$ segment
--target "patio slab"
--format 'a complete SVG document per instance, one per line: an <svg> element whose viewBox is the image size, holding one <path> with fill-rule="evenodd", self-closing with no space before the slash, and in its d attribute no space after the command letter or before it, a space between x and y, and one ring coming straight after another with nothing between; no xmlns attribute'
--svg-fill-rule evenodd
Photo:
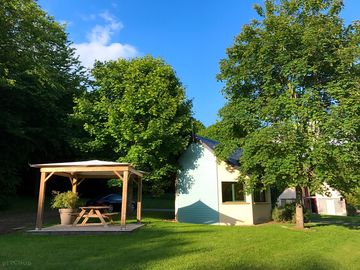
<svg viewBox="0 0 360 270"><path fill-rule="evenodd" d="M54 234L63 235L83 235L106 234L114 234L129 233L145 225L143 224L139 224L133 223L135 224L127 224L125 228L124 228L119 225L109 225L105 227L101 225L91 225L91 224L83 226L61 225L56 225L48 227L43 228L40 230L28 230L27 232L32 234L41 235L50 235L48 234L56 235Z"/></svg>

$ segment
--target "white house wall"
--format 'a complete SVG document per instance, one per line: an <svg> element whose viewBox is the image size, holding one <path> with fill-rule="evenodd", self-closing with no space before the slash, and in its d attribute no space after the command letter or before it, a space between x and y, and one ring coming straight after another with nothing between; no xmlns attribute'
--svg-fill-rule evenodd
<svg viewBox="0 0 360 270"><path fill-rule="evenodd" d="M333 215L346 216L347 214L345 201L344 199L336 198L332 198L322 197L320 198L316 198L317 202L318 213L320 214L329 215Z"/></svg>
<svg viewBox="0 0 360 270"><path fill-rule="evenodd" d="M179 160L180 168L178 175L176 186L175 207L175 211L176 219L180 222L184 222L206 224L219 224L218 193L216 159L212 152L200 144L192 143L181 157Z"/></svg>
<svg viewBox="0 0 360 270"><path fill-rule="evenodd" d="M253 225L254 223L253 219L252 196L249 194L245 196L245 202L227 202L223 203L222 196L222 182L238 182L239 171L233 167L224 162L217 165L218 177L219 202L220 222L221 225Z"/></svg>
<svg viewBox="0 0 360 270"><path fill-rule="evenodd" d="M330 187L328 184L324 183L324 186L326 190L323 194L317 193L316 196L318 212L319 214L332 215L336 215L345 216L347 215L346 204L344 199L340 193L336 190Z"/></svg>
<svg viewBox="0 0 360 270"><path fill-rule="evenodd" d="M271 193L269 187L266 191L266 202L254 202L253 205L253 220L254 224L258 224L270 221L271 219Z"/></svg>

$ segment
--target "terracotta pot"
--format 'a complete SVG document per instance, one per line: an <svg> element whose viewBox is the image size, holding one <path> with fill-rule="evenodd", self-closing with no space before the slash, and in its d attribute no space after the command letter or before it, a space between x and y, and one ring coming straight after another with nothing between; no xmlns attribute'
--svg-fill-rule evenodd
<svg viewBox="0 0 360 270"><path fill-rule="evenodd" d="M59 209L61 224L62 225L70 225L74 222L76 217L76 216L72 214L76 212L76 210L74 209Z"/></svg>

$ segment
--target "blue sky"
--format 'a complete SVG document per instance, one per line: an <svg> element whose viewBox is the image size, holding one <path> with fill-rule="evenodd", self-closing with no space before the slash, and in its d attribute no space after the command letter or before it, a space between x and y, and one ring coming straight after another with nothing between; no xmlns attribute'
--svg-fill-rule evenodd
<svg viewBox="0 0 360 270"><path fill-rule="evenodd" d="M254 3L262 3L262 0L173 0L156 0L150 1L138 0L38 0L39 5L59 22L66 22L70 40L74 42L74 46L77 50L84 65L90 67L95 59L102 60L108 60L123 57L127 58L149 54L162 58L173 67L186 89L187 97L193 100L193 106L194 116L208 126L216 121L218 110L224 105L225 101L221 93L222 84L216 81L216 75L219 71L219 61L224 58L226 49L232 45L234 37L241 31L242 26L258 16L252 8ZM360 5L360 0L345 0L345 6L342 15L346 23L359 19Z"/></svg>

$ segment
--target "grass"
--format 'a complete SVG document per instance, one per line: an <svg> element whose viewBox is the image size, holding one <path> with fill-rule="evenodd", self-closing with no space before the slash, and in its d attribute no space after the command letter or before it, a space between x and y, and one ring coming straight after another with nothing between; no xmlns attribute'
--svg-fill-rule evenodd
<svg viewBox="0 0 360 270"><path fill-rule="evenodd" d="M336 224L343 225L356 226L360 226L360 216L338 216L324 215L320 215L312 214L310 217L311 222L313 222L323 224Z"/></svg>
<svg viewBox="0 0 360 270"><path fill-rule="evenodd" d="M172 217L170 213L145 213L144 221L146 226L130 234L93 236L43 236L20 233L9 234L0 237L0 269L154 269L283 269L316 269L320 270L345 269L359 269L360 261L360 230L352 229L339 224L323 226L312 225L311 229L300 231L287 224L271 224L249 227L230 227L203 225L184 224L162 221Z"/></svg>
<svg viewBox="0 0 360 270"><path fill-rule="evenodd" d="M184 224L166 221L173 219L173 212L143 212L143 222L147 225L139 230L129 234L113 235L77 235L59 236L31 235L19 232L0 236L0 269L165 269L288 269L316 269L321 270L350 269L359 269L360 261L360 216L352 217L340 217L312 215L308 230L296 230L291 224L268 224L249 227L231 227L204 225ZM9 210L0 212L3 217L28 212L33 212L37 206L33 198L21 198L16 200ZM156 199L145 195L144 202L144 208L173 208L173 201L170 194ZM133 215L128 221L135 220Z"/></svg>
<svg viewBox="0 0 360 270"><path fill-rule="evenodd" d="M174 203L175 199L174 194L173 194L168 193L164 194L159 197L154 197L150 195L147 195L147 194L143 196L143 208L146 209L174 209Z"/></svg>

